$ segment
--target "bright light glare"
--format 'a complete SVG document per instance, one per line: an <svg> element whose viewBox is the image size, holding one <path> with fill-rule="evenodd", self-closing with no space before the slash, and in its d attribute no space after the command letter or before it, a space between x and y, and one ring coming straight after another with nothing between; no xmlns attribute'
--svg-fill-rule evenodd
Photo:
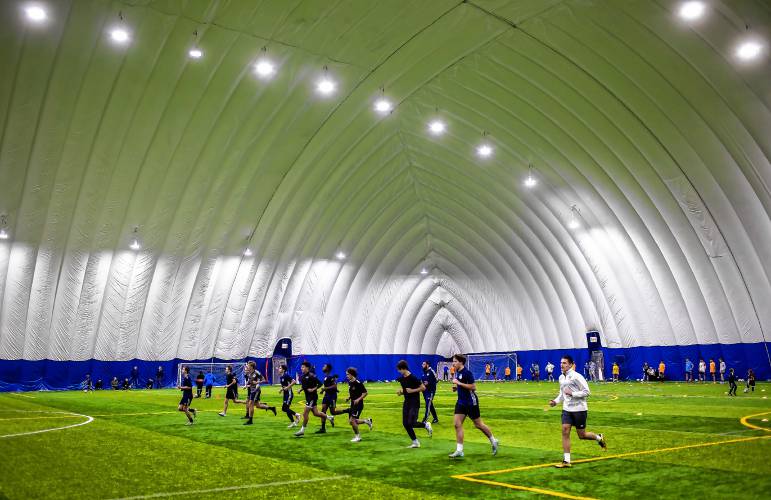
<svg viewBox="0 0 771 500"><path fill-rule="evenodd" d="M346 258L346 254L344 252L340 251L338 253L337 251L336 258L339 260L343 260Z"/></svg>
<svg viewBox="0 0 771 500"><path fill-rule="evenodd" d="M484 158L490 157L492 155L493 149L490 145L486 144L483 144L478 147L476 151L478 156Z"/></svg>
<svg viewBox="0 0 771 500"><path fill-rule="evenodd" d="M138 240L134 239L130 245L129 244L130 249L136 251L140 249L141 249L141 245L139 244Z"/></svg>
<svg viewBox="0 0 771 500"><path fill-rule="evenodd" d="M113 41L118 43L123 44L128 42L130 37L128 32L125 28L117 27L110 30L110 36Z"/></svg>
<svg viewBox="0 0 771 500"><path fill-rule="evenodd" d="M189 56L194 59L198 59L202 57L203 56L203 52L199 49L198 48L194 48L189 51Z"/></svg>
<svg viewBox="0 0 771 500"><path fill-rule="evenodd" d="M699 18L703 15L705 10L705 6L703 2L699 1L687 1L681 5L679 12L680 18L687 20L694 20Z"/></svg>
<svg viewBox="0 0 771 500"><path fill-rule="evenodd" d="M389 113L393 108L393 104L388 100L384 98L376 100L374 108L378 113L385 114Z"/></svg>
<svg viewBox="0 0 771 500"><path fill-rule="evenodd" d="M428 127L430 132L434 135L441 135L446 131L446 127L445 123L439 120L434 120L430 122Z"/></svg>
<svg viewBox="0 0 771 500"><path fill-rule="evenodd" d="M568 228L572 229L576 229L580 227L580 225L578 221L574 218L570 218L572 219L568 222Z"/></svg>
<svg viewBox="0 0 771 500"><path fill-rule="evenodd" d="M533 187L537 184L537 180L530 175L529 175L524 182L524 185L529 188Z"/></svg>
<svg viewBox="0 0 771 500"><path fill-rule="evenodd" d="M254 67L254 70L257 75L262 78L268 78L274 75L276 71L275 65L270 61L266 59L262 59L256 63Z"/></svg>
<svg viewBox="0 0 771 500"><path fill-rule="evenodd" d="M253 255L253 251L249 248L247 247L243 253L244 256L246 257L250 257Z"/></svg>
<svg viewBox="0 0 771 500"><path fill-rule="evenodd" d="M428 273L428 271L425 267L421 269L420 274L423 275L427 275Z"/></svg>
<svg viewBox="0 0 771 500"><path fill-rule="evenodd" d="M763 47L760 43L753 41L748 41L741 44L738 48L736 52L737 56L741 59L746 60L750 60L755 58L760 55Z"/></svg>
<svg viewBox="0 0 771 500"><path fill-rule="evenodd" d="M44 8L38 5L28 5L24 10L26 15L29 20L37 23L41 23L47 19L47 14Z"/></svg>
<svg viewBox="0 0 771 500"><path fill-rule="evenodd" d="M0 239L5 240L9 239L9 235L7 231L3 228L4 229L0 229Z"/></svg>
<svg viewBox="0 0 771 500"><path fill-rule="evenodd" d="M316 88L318 92L324 95L328 95L334 92L336 88L335 82L325 77L317 82Z"/></svg>

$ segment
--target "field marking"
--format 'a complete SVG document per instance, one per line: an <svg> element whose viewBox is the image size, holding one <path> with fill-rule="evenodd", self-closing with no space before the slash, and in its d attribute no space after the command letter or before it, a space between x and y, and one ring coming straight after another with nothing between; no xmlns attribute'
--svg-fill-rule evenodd
<svg viewBox="0 0 771 500"><path fill-rule="evenodd" d="M30 399L35 399L35 396L33 396L16 392L9 392L8 394L17 396L21 397L32 398Z"/></svg>
<svg viewBox="0 0 771 500"><path fill-rule="evenodd" d="M490 480L478 479L477 477L544 468L556 466L558 463L545 463L498 470L452 475L451 478L523 491L527 491L555 497L579 500L597 500L590 497L576 496L561 492ZM726 444L752 441L771 438L771 434L766 435L695 444L625 453L587 458L573 461L573 464L594 462L604 460L652 454ZM754 430L760 430L771 432L771 429L749 424L748 419L771 413L770 411L741 417L739 420L742 425Z"/></svg>
<svg viewBox="0 0 771 500"><path fill-rule="evenodd" d="M78 427L91 423L94 419L94 417L87 415L79 414L72 412L47 412L50 413L68 413L69 415L86 418L86 421L70 425L51 428L33 431L12 434L0 435L0 438L8 438L21 436L32 435ZM44 411L38 410L29 410L32 412L44 413ZM26 410L15 410L23 413Z"/></svg>
<svg viewBox="0 0 771 500"><path fill-rule="evenodd" d="M254 489L267 487L309 483L344 479L350 477L347 475L339 475L326 477L294 480L280 481L265 483L260 483L247 485L223 487L208 489L184 491L167 492L127 497L115 498L110 500L138 500L154 498L158 498L187 495L191 495L241 490L246 489Z"/></svg>

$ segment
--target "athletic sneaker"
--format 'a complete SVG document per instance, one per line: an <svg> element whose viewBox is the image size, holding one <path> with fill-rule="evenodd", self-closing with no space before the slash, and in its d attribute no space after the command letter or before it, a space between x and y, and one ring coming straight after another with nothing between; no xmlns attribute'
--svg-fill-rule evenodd
<svg viewBox="0 0 771 500"><path fill-rule="evenodd" d="M326 430L323 428L321 428L316 431L315 430L315 434L321 434L326 433Z"/></svg>
<svg viewBox="0 0 771 500"><path fill-rule="evenodd" d="M495 456L496 456L498 451L498 447L499 441L496 439L491 443L492 447L492 455Z"/></svg>
<svg viewBox="0 0 771 500"><path fill-rule="evenodd" d="M292 428L297 426L298 424L298 422L296 421L294 421L288 425L287 428Z"/></svg>
<svg viewBox="0 0 771 500"><path fill-rule="evenodd" d="M607 451L607 445L603 434L598 434L599 440L598 438L598 443L601 448L606 451Z"/></svg>
<svg viewBox="0 0 771 500"><path fill-rule="evenodd" d="M295 433L294 434L295 437L300 437L304 436L304 430L300 430Z"/></svg>
<svg viewBox="0 0 771 500"><path fill-rule="evenodd" d="M226 415L225 413L219 412L218 415L222 417L225 417Z"/></svg>
<svg viewBox="0 0 771 500"><path fill-rule="evenodd" d="M274 416L278 415L277 414L276 407L269 407L269 410L273 412Z"/></svg>
<svg viewBox="0 0 771 500"><path fill-rule="evenodd" d="M243 425L253 425L253 423L252 419L250 419L246 421Z"/></svg>
<svg viewBox="0 0 771 500"><path fill-rule="evenodd" d="M189 426L195 425L194 424L194 422L193 421L189 421L184 425Z"/></svg>
<svg viewBox="0 0 771 500"><path fill-rule="evenodd" d="M560 463L555 465L556 468L571 468L572 466L571 462L563 461Z"/></svg>
<svg viewBox="0 0 771 500"><path fill-rule="evenodd" d="M334 417L333 415L329 415L327 418L327 419L333 428L335 427L334 421Z"/></svg>
<svg viewBox="0 0 771 500"><path fill-rule="evenodd" d="M407 448L420 448L420 444L419 441L416 440L412 442Z"/></svg>
<svg viewBox="0 0 771 500"><path fill-rule="evenodd" d="M432 420L431 424L435 424L439 422L439 420L435 418L435 419Z"/></svg>
<svg viewBox="0 0 771 500"><path fill-rule="evenodd" d="M367 426L368 426L370 431L372 430L373 426L373 420L374 419L370 418L365 421L365 422Z"/></svg>
<svg viewBox="0 0 771 500"><path fill-rule="evenodd" d="M463 458L464 456L464 452L462 451L457 451L456 449L456 451L450 454L449 453L449 458Z"/></svg>
<svg viewBox="0 0 771 500"><path fill-rule="evenodd" d="M197 418L197 413L195 409L190 408L189 411L191 414L192 412L193 418Z"/></svg>
<svg viewBox="0 0 771 500"><path fill-rule="evenodd" d="M359 442L361 441L361 437L359 435L355 435L353 439L350 440L350 442Z"/></svg>
<svg viewBox="0 0 771 500"><path fill-rule="evenodd" d="M430 423L426 422L425 424L425 428L427 432L429 437L432 437L433 431L432 427Z"/></svg>
<svg viewBox="0 0 771 500"><path fill-rule="evenodd" d="M248 419L249 417L245 415L246 416L239 417L242 419Z"/></svg>

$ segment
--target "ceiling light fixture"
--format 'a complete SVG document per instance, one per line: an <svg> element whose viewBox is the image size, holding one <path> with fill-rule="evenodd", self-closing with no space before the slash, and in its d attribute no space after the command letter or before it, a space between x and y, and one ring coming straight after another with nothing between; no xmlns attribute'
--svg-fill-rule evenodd
<svg viewBox="0 0 771 500"><path fill-rule="evenodd" d="M328 70L327 66L323 66L324 75L316 82L316 89L318 93L324 96L328 96L335 92L337 85L335 81L328 76Z"/></svg>
<svg viewBox="0 0 771 500"><path fill-rule="evenodd" d="M529 167L529 173L527 178L525 179L524 184L526 187L531 188L537 185L537 181L535 177L533 175L533 168L531 164Z"/></svg>
<svg viewBox="0 0 771 500"><path fill-rule="evenodd" d="M422 275L426 275L428 274L428 270L424 267L420 270L420 274Z"/></svg>
<svg viewBox="0 0 771 500"><path fill-rule="evenodd" d="M446 130L446 124L442 121L437 119L432 121L428 125L428 129L430 133L436 136L442 135Z"/></svg>
<svg viewBox="0 0 771 500"><path fill-rule="evenodd" d="M24 8L24 12L28 20L38 24L42 23L46 21L48 16L46 11L41 5L35 4L29 4Z"/></svg>
<svg viewBox="0 0 771 500"><path fill-rule="evenodd" d="M203 55L203 53L201 49L197 48L191 48L189 52L189 56L194 59L200 59Z"/></svg>
<svg viewBox="0 0 771 500"><path fill-rule="evenodd" d="M679 16L683 19L689 21L695 20L703 16L705 10L705 6L703 2L694 0L692 1L687 1L681 4L679 11Z"/></svg>
<svg viewBox="0 0 771 500"><path fill-rule="evenodd" d="M757 58L761 53L764 46L758 42L754 40L749 40L741 43L738 47L736 51L736 55L741 59L747 61Z"/></svg>
<svg viewBox="0 0 771 500"><path fill-rule="evenodd" d="M375 111L383 115L390 113L393 109L393 104L387 99L382 97L376 101L374 107Z"/></svg>
<svg viewBox="0 0 771 500"><path fill-rule="evenodd" d="M346 255L344 252L340 251L338 251L335 256L338 260L342 260L341 261L346 259Z"/></svg>
<svg viewBox="0 0 771 500"><path fill-rule="evenodd" d="M253 256L253 251L248 247L244 250L243 254L245 257L249 257Z"/></svg>
<svg viewBox="0 0 771 500"><path fill-rule="evenodd" d="M575 204L571 206L571 211L570 218L567 225L569 229L578 229L580 226L580 224L577 217L578 210Z"/></svg>
<svg viewBox="0 0 771 500"><path fill-rule="evenodd" d="M129 246L130 250L137 251L141 249L141 244L139 243L138 232L138 227L135 227L133 231L133 237L132 241Z"/></svg>
<svg viewBox="0 0 771 500"><path fill-rule="evenodd" d="M0 215L0 240L5 240L9 239L10 236L6 228L7 224L7 217L5 214L1 214L3 215Z"/></svg>
<svg viewBox="0 0 771 500"><path fill-rule="evenodd" d="M486 143L484 143L477 147L476 152L479 157L483 158L487 158L491 156L493 152L493 150L492 146Z"/></svg>

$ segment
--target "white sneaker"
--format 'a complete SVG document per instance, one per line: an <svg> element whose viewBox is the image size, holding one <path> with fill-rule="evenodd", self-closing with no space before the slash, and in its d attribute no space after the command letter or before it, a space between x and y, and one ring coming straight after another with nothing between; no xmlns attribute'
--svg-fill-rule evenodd
<svg viewBox="0 0 771 500"><path fill-rule="evenodd" d="M222 417L225 417L226 415L225 413L219 412L218 415Z"/></svg>
<svg viewBox="0 0 771 500"><path fill-rule="evenodd" d="M194 422L193 421L189 421L184 425L189 426L195 425L194 424Z"/></svg>
<svg viewBox="0 0 771 500"><path fill-rule="evenodd" d="M370 418L365 421L365 422L367 426L368 426L370 431L372 430L373 426L373 422L372 418Z"/></svg>
<svg viewBox="0 0 771 500"><path fill-rule="evenodd" d="M449 453L449 458L460 458L464 457L464 452L462 451L457 451L456 449L456 451L450 454Z"/></svg>
<svg viewBox="0 0 771 500"><path fill-rule="evenodd" d="M350 440L350 442L359 442L361 441L361 437L359 435L355 435L353 439Z"/></svg>
<svg viewBox="0 0 771 500"><path fill-rule="evenodd" d="M293 428L297 426L299 422L295 421L291 423L286 427L289 428Z"/></svg>
<svg viewBox="0 0 771 500"><path fill-rule="evenodd" d="M425 428L428 434L429 439L431 436L432 438L433 430L431 424L428 422L425 423Z"/></svg>
<svg viewBox="0 0 771 500"><path fill-rule="evenodd" d="M300 437L304 436L304 430L300 430L295 433L294 434L295 437Z"/></svg>
<svg viewBox="0 0 771 500"><path fill-rule="evenodd" d="M407 447L409 448L420 448L420 444L419 441L416 440L412 442L410 446Z"/></svg>
<svg viewBox="0 0 771 500"><path fill-rule="evenodd" d="M498 446L499 442L496 438L491 444L492 444L492 455L495 456L496 456L498 451Z"/></svg>

